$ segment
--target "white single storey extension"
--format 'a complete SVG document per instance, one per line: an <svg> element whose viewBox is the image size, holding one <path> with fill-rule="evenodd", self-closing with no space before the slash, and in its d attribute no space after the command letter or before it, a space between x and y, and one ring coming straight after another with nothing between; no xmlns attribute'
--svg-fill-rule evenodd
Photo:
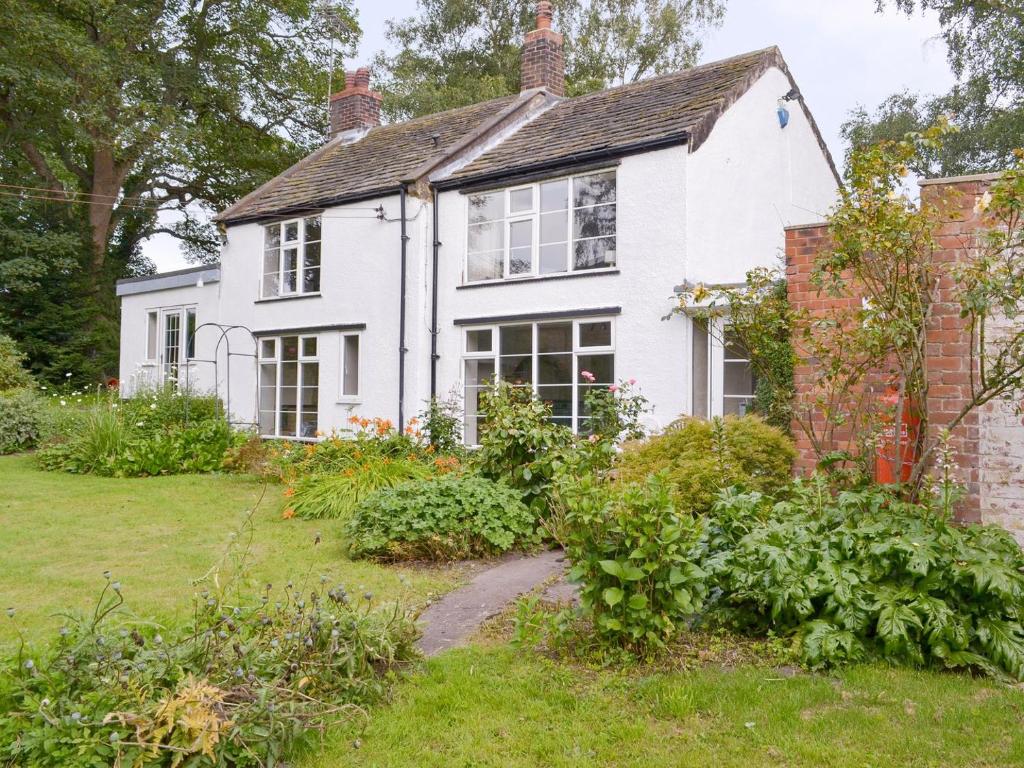
<svg viewBox="0 0 1024 768"><path fill-rule="evenodd" d="M496 378L529 383L553 408L556 421L585 430L585 388L634 377L653 406L652 428L684 415L743 411L753 392L753 377L740 349L718 344L685 316L664 320L675 305L674 286L684 282L736 283L754 266L779 263L785 227L819 221L835 201L839 182L831 158L777 47L594 93L565 98L561 36L550 28L550 4L541 2L537 27L523 43L522 93L395 124L379 125L380 96L370 90L367 70L348 74L346 88L332 98L331 137L321 148L219 215L225 238L219 265L122 282L121 374L127 392L139 377L152 381L174 377L224 397L235 422L255 425L264 436L305 439L346 426L350 416L384 417L403 425L433 397L455 391L464 399L467 443L475 443L479 389Z"/></svg>

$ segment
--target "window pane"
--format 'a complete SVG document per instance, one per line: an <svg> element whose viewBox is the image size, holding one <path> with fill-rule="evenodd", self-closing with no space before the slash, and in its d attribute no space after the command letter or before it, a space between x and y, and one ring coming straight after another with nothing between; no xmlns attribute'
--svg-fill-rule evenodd
<svg viewBox="0 0 1024 768"><path fill-rule="evenodd" d="M314 385L312 386L303 386L301 394L302 411L316 411L318 406L318 387ZM307 364L315 367L318 364ZM312 375L315 380L316 375L315 373Z"/></svg>
<svg viewBox="0 0 1024 768"><path fill-rule="evenodd" d="M614 377L614 354L579 354L577 358L577 380L582 383L586 383L580 372L586 370L594 376L594 383L607 386L613 383Z"/></svg>
<svg viewBox="0 0 1024 768"><path fill-rule="evenodd" d="M573 366L571 353L562 355L538 355L538 385L553 384L571 384L573 379Z"/></svg>
<svg viewBox="0 0 1024 768"><path fill-rule="evenodd" d="M607 347L611 345L611 321L600 321L598 322L581 322L579 325L579 343L580 347Z"/></svg>
<svg viewBox="0 0 1024 768"><path fill-rule="evenodd" d="M562 322L560 323L544 323L538 325L538 349L540 353L563 352L572 352L572 322Z"/></svg>
<svg viewBox="0 0 1024 768"><path fill-rule="evenodd" d="M296 412L294 410L286 412L282 411L279 415L279 434L282 436L297 436L296 427Z"/></svg>
<svg viewBox="0 0 1024 768"><path fill-rule="evenodd" d="M279 260L280 252L277 250L269 250L264 252L263 272L264 274L262 296L273 296L278 294L278 282Z"/></svg>
<svg viewBox="0 0 1024 768"><path fill-rule="evenodd" d="M276 339L262 339L260 345L260 356L263 358L276 358Z"/></svg>
<svg viewBox="0 0 1024 768"><path fill-rule="evenodd" d="M298 337L296 336L281 337L281 359L286 361L291 360L296 360L298 357Z"/></svg>
<svg viewBox="0 0 1024 768"><path fill-rule="evenodd" d="M298 364L293 362L286 362L281 364L281 399L283 404L289 402L294 404L295 400L294 392L290 395L290 399L285 397L285 388L294 389L298 384Z"/></svg>
<svg viewBox="0 0 1024 768"><path fill-rule="evenodd" d="M532 356L528 355L514 355L500 357L500 372L502 380L514 384L523 384L532 383Z"/></svg>
<svg viewBox="0 0 1024 768"><path fill-rule="evenodd" d="M321 239L321 219L319 216L305 218L305 239L307 242L312 241L317 241Z"/></svg>
<svg viewBox="0 0 1024 768"><path fill-rule="evenodd" d="M509 273L513 275L531 274L532 270L532 251L529 247L528 248L512 249L510 252Z"/></svg>
<svg viewBox="0 0 1024 768"><path fill-rule="evenodd" d="M301 341L302 347L302 357L316 357L317 353L317 337L303 337Z"/></svg>
<svg viewBox="0 0 1024 768"><path fill-rule="evenodd" d="M298 240L298 222L296 221L285 223L283 228L284 230L284 240L287 242L292 242Z"/></svg>
<svg viewBox="0 0 1024 768"><path fill-rule="evenodd" d="M146 358L154 361L157 357L158 331L158 312L149 312L147 318L147 337Z"/></svg>
<svg viewBox="0 0 1024 768"><path fill-rule="evenodd" d="M724 360L749 360L749 354L747 350L733 331L727 326L723 332L724 352Z"/></svg>
<svg viewBox="0 0 1024 768"><path fill-rule="evenodd" d="M504 248L504 225L500 222L494 223L471 225L468 230L468 253L474 253L500 250Z"/></svg>
<svg viewBox="0 0 1024 768"><path fill-rule="evenodd" d="M587 238L608 235L614 235L616 231L616 206L612 204L574 210L574 238Z"/></svg>
<svg viewBox="0 0 1024 768"><path fill-rule="evenodd" d="M283 250L282 254L283 258L283 278L282 293L294 293L297 289L298 253L298 248L288 248Z"/></svg>
<svg viewBox="0 0 1024 768"><path fill-rule="evenodd" d="M572 413L572 386L538 386L537 393L539 399L551 405L554 417L571 417Z"/></svg>
<svg viewBox="0 0 1024 768"><path fill-rule="evenodd" d="M259 431L261 435L275 435L275 411L260 411L259 418Z"/></svg>
<svg viewBox="0 0 1024 768"><path fill-rule="evenodd" d="M276 407L276 392L277 370L276 363L265 363L260 365L260 376L261 398L260 405L262 409L268 410ZM263 390L267 390L265 394L268 399L264 399L263 394Z"/></svg>
<svg viewBox="0 0 1024 768"><path fill-rule="evenodd" d="M510 212L515 213L533 210L533 188L525 188L510 191Z"/></svg>
<svg viewBox="0 0 1024 768"><path fill-rule="evenodd" d="M540 219L540 243L559 243L568 240L568 215L564 212L558 212L556 213L541 214Z"/></svg>
<svg viewBox="0 0 1024 768"><path fill-rule="evenodd" d="M493 359L471 359L465 361L465 384L469 387L488 385L494 381L494 374L495 372Z"/></svg>
<svg viewBox="0 0 1024 768"><path fill-rule="evenodd" d="M186 359L191 359L195 357L195 339L197 324L196 308L190 308L186 310L186 318L185 341L187 347L186 352Z"/></svg>
<svg viewBox="0 0 1024 768"><path fill-rule="evenodd" d="M505 214L504 207L504 192L496 192L495 193L470 195L468 199L469 209L469 223L473 224L488 221L493 221L503 218Z"/></svg>
<svg viewBox="0 0 1024 768"><path fill-rule="evenodd" d="M614 202L616 198L616 186L615 171L578 177L574 179L574 207L578 207L603 203Z"/></svg>
<svg viewBox="0 0 1024 768"><path fill-rule="evenodd" d="M262 296L267 297L275 296L279 294L278 272L264 274L262 293Z"/></svg>
<svg viewBox="0 0 1024 768"><path fill-rule="evenodd" d="M723 381L723 394L727 396L749 396L753 394L755 383L752 366L747 362L732 362L726 361L724 365Z"/></svg>
<svg viewBox="0 0 1024 768"><path fill-rule="evenodd" d="M468 256L467 265L468 272L467 281L473 281L499 279L503 276L503 267L504 255L502 251L493 251L495 252L472 254Z"/></svg>
<svg viewBox="0 0 1024 768"><path fill-rule="evenodd" d="M532 272L532 251L533 223L531 219L524 221L518 221L510 223L510 259L509 270L511 274L522 274Z"/></svg>
<svg viewBox="0 0 1024 768"><path fill-rule="evenodd" d="M264 231L265 249L270 250L275 250L279 248L280 244L280 225L276 223L264 227Z"/></svg>
<svg viewBox="0 0 1024 768"><path fill-rule="evenodd" d="M540 248L540 259L539 266L541 274L546 274L563 272L567 271L567 243L561 243L556 245L542 245Z"/></svg>
<svg viewBox="0 0 1024 768"><path fill-rule="evenodd" d="M315 437L318 428L317 423L317 414L314 412L303 412L301 415L300 430L299 436L306 438L311 438Z"/></svg>
<svg viewBox="0 0 1024 768"><path fill-rule="evenodd" d="M540 185L540 205L541 211L555 211L568 209L568 180L560 180L545 183Z"/></svg>
<svg viewBox="0 0 1024 768"><path fill-rule="evenodd" d="M487 352L492 351L492 333L490 329L484 329L480 330L473 330L467 331L466 338L466 346L467 352Z"/></svg>
<svg viewBox="0 0 1024 768"><path fill-rule="evenodd" d="M583 240L575 243L574 256L574 269L578 270L609 267L613 267L616 262L615 237L609 237L590 240Z"/></svg>
<svg viewBox="0 0 1024 768"><path fill-rule="evenodd" d="M753 398L741 398L725 397L723 403L723 415L746 415L751 409L753 402Z"/></svg>
<svg viewBox="0 0 1024 768"><path fill-rule="evenodd" d="M707 328L705 324L696 320L692 320L692 407L691 412L694 417L707 418L709 399L708 390L709 338Z"/></svg>
<svg viewBox="0 0 1024 768"><path fill-rule="evenodd" d="M303 292L308 293L318 293L320 290L320 268L307 269L303 273Z"/></svg>
<svg viewBox="0 0 1024 768"><path fill-rule="evenodd" d="M359 380L359 335L354 335L344 336L343 363L343 396L358 396Z"/></svg>
<svg viewBox="0 0 1024 768"><path fill-rule="evenodd" d="M318 241L313 243L309 243L304 246L304 251L303 266L307 268L315 267L319 267L321 263L321 245Z"/></svg>
<svg viewBox="0 0 1024 768"><path fill-rule="evenodd" d="M526 325L518 325L504 326L499 329L500 337L500 351L502 355L517 354L532 354L533 326L528 324Z"/></svg>

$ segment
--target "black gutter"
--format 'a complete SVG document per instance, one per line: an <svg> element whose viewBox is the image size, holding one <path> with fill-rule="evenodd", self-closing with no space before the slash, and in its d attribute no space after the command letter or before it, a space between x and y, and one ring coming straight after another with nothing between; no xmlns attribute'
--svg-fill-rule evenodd
<svg viewBox="0 0 1024 768"><path fill-rule="evenodd" d="M678 133L628 144L560 157L555 159L509 169L505 169L463 178L454 178L434 184L441 191L458 189L469 186L476 186L483 183L496 182L529 174L563 171L584 163L590 164L602 160L611 160L638 153L675 146L686 143L689 138L689 133L684 131Z"/></svg>
<svg viewBox="0 0 1024 768"><path fill-rule="evenodd" d="M430 396L432 401L436 397L437 383L437 363L439 356L437 352L439 331L438 322L438 284L439 262L439 249L442 244L438 239L439 229L438 194L436 187L432 189L432 287L431 310L431 340L430 363Z"/></svg>
<svg viewBox="0 0 1024 768"><path fill-rule="evenodd" d="M398 426L399 432L403 431L405 426L404 415L405 369L406 339L406 304L407 282L407 245L409 238L407 234L406 204L407 192L406 187L403 183L399 190L400 198L400 210L401 266L400 291L401 296L400 313L399 346L399 386L398 409Z"/></svg>

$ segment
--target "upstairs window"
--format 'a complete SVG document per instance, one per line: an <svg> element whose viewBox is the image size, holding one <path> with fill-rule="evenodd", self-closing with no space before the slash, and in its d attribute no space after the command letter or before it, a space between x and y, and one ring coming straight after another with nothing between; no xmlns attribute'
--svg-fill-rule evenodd
<svg viewBox="0 0 1024 768"><path fill-rule="evenodd" d="M315 216L264 225L264 247L261 298L273 298L296 295L318 293L320 289L321 255L321 216Z"/></svg>
<svg viewBox="0 0 1024 768"><path fill-rule="evenodd" d="M613 170L564 178L468 196L466 282L530 277L612 267L616 266L616 174Z"/></svg>

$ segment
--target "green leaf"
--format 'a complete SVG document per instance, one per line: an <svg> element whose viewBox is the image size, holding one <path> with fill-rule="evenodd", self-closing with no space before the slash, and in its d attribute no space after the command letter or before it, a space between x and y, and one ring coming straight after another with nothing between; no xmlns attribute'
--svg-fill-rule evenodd
<svg viewBox="0 0 1024 768"><path fill-rule="evenodd" d="M640 610L647 606L648 601L647 597L641 594L633 594L627 602L628 607L633 610Z"/></svg>
<svg viewBox="0 0 1024 768"><path fill-rule="evenodd" d="M599 564L602 569L607 573L620 579L623 579L623 567L617 561L611 560L602 560Z"/></svg>
<svg viewBox="0 0 1024 768"><path fill-rule="evenodd" d="M613 607L623 601L624 593L622 589L615 587L605 588L602 594L604 601L609 607Z"/></svg>

